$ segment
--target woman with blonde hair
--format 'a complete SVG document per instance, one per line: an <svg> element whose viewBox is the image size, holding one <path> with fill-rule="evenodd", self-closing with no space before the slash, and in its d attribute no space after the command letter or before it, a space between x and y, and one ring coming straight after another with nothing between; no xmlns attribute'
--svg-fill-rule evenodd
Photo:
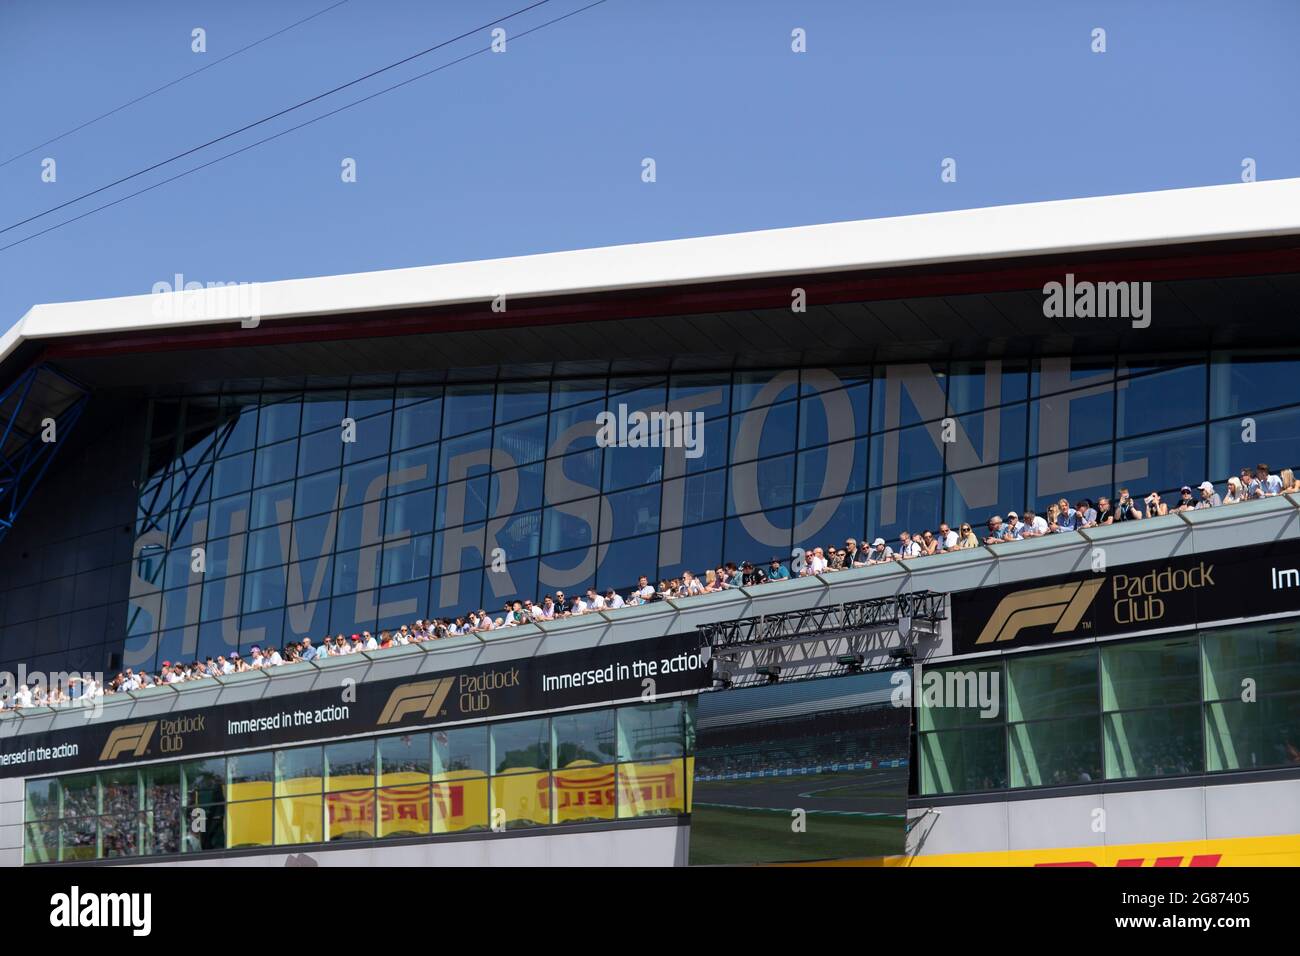
<svg viewBox="0 0 1300 956"><path fill-rule="evenodd" d="M1292 469L1286 468L1281 471L1279 476L1282 483L1282 493L1284 494L1300 492L1300 479L1297 479Z"/></svg>
<svg viewBox="0 0 1300 956"><path fill-rule="evenodd" d="M1241 480L1236 475L1228 478L1228 490L1221 502L1225 505L1239 503L1245 500L1245 494Z"/></svg>
<svg viewBox="0 0 1300 956"><path fill-rule="evenodd" d="M960 526L957 549L967 549L979 547L979 540L973 532L971 525L964 521Z"/></svg>

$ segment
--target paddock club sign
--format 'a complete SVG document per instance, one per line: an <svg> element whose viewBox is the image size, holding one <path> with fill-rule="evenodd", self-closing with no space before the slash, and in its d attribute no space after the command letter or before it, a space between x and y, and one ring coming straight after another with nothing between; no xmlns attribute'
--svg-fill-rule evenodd
<svg viewBox="0 0 1300 956"><path fill-rule="evenodd" d="M1300 540L1287 540L1109 568L1102 572L1054 577L1039 582L1009 585L956 593L952 598L954 650L958 654L1115 635L1295 611L1300 612Z"/></svg>
<svg viewBox="0 0 1300 956"><path fill-rule="evenodd" d="M81 725L0 739L0 777L26 776L137 761L189 756L373 732L497 718L578 706L593 706L694 692L711 686L712 666L697 634L683 634L380 681L349 684L328 689L163 714L145 719ZM75 721L83 711L75 710L70 715Z"/></svg>

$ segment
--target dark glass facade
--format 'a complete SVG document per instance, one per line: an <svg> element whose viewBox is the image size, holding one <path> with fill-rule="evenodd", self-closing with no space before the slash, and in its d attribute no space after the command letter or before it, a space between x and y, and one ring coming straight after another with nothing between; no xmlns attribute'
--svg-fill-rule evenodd
<svg viewBox="0 0 1300 956"><path fill-rule="evenodd" d="M920 794L935 795L1300 767L1300 625L1293 620L1084 646L925 669L923 678L943 682L943 705L919 709L917 745ZM981 686L998 686L998 705L980 710L969 690Z"/></svg>
<svg viewBox="0 0 1300 956"><path fill-rule="evenodd" d="M136 518L124 665L143 667L339 632L374 631L423 617L445 617L548 593L630 588L641 574L655 579L711 569L726 561L786 559L794 549L972 521L1061 498L1097 497L1128 485L1137 497L1209 479L1217 482L1262 459L1278 471L1300 461L1300 355L1205 352L867 366L430 384L405 375L348 389L253 389L152 400ZM701 415L697 445L635 447L601 442L600 414L624 410Z"/></svg>
<svg viewBox="0 0 1300 956"><path fill-rule="evenodd" d="M439 730L427 730L27 780L24 805L25 863L72 862L127 857L209 853L218 851L513 830L676 816L689 812L694 756L694 699L686 699Z"/></svg>

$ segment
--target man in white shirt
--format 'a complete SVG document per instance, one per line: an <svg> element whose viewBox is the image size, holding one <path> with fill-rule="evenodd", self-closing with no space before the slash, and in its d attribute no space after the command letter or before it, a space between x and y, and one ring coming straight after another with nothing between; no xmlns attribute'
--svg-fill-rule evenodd
<svg viewBox="0 0 1300 956"><path fill-rule="evenodd" d="M606 603L604 598L596 591L594 587L588 587L587 592L586 604L589 610L594 611L603 611L606 607Z"/></svg>
<svg viewBox="0 0 1300 956"><path fill-rule="evenodd" d="M270 651L268 658L268 663L272 666L279 666L283 664L283 660L277 649L273 647Z"/></svg>
<svg viewBox="0 0 1300 956"><path fill-rule="evenodd" d="M1271 473L1267 464L1261 463L1256 466L1256 480L1260 487L1259 497L1279 495L1282 490L1282 483L1280 477Z"/></svg>
<svg viewBox="0 0 1300 956"><path fill-rule="evenodd" d="M956 532L951 529L947 522L942 522L939 527L939 539L941 548L945 551L956 549L959 540Z"/></svg>
<svg viewBox="0 0 1300 956"><path fill-rule="evenodd" d="M900 534L900 548L897 554L900 559L908 559L920 556L921 552L920 547L912 538L908 531L902 531Z"/></svg>
<svg viewBox="0 0 1300 956"><path fill-rule="evenodd" d="M703 584L699 580L691 571L688 570L683 572L682 583L682 591L687 596L703 594L704 590Z"/></svg>
<svg viewBox="0 0 1300 956"><path fill-rule="evenodd" d="M1026 527L1023 535L1027 537L1042 536L1048 534L1049 531L1047 523L1042 517L1037 515L1034 509L1027 507L1024 516Z"/></svg>
<svg viewBox="0 0 1300 956"><path fill-rule="evenodd" d="M624 599L612 588L607 590L605 596L608 609L618 609L625 606Z"/></svg>
<svg viewBox="0 0 1300 956"><path fill-rule="evenodd" d="M363 643L365 650L378 650L378 643L375 637L368 631L363 631Z"/></svg>
<svg viewBox="0 0 1300 956"><path fill-rule="evenodd" d="M579 595L574 595L571 600L570 613L574 615L580 615L585 613L588 609L586 604Z"/></svg>
<svg viewBox="0 0 1300 956"><path fill-rule="evenodd" d="M25 683L19 686L15 696L15 707L30 707L32 704L32 694L30 689Z"/></svg>
<svg viewBox="0 0 1300 956"><path fill-rule="evenodd" d="M650 585L646 576L641 576L638 582L637 595L642 602L648 602L654 597L655 591L654 587Z"/></svg>

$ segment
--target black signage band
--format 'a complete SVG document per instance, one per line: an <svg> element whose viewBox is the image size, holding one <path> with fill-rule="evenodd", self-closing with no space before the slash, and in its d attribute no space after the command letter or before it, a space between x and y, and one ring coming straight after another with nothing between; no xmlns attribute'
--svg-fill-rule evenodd
<svg viewBox="0 0 1300 956"><path fill-rule="evenodd" d="M373 682L350 683L339 687L171 713L150 718L80 726L0 739L0 777L28 776L139 761L192 756L374 732L457 723L696 692L711 686L711 666L698 634L684 634Z"/></svg>
<svg viewBox="0 0 1300 956"><path fill-rule="evenodd" d="M1293 539L1113 567L1086 574L1074 574L958 593L952 597L953 653L964 654L1039 644L1091 639L1166 628L1194 626L1232 619L1300 612L1300 540Z"/></svg>

